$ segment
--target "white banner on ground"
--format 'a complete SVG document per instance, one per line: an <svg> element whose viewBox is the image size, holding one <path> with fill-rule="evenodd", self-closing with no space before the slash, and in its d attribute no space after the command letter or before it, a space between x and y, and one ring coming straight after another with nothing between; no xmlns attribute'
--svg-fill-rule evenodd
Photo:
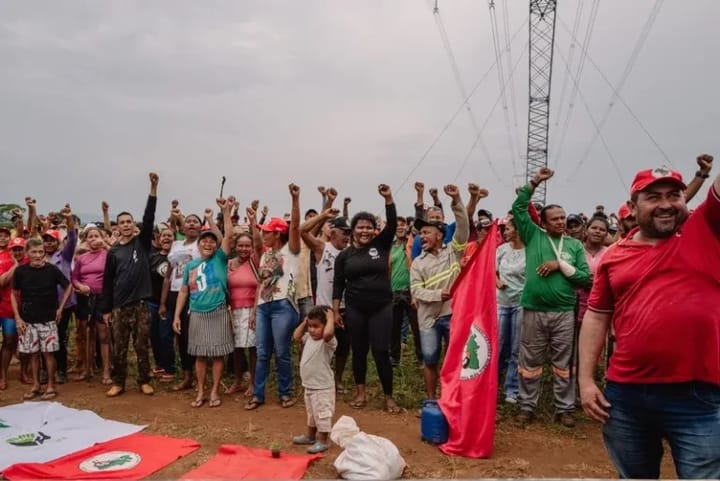
<svg viewBox="0 0 720 481"><path fill-rule="evenodd" d="M97 443L104 442L141 431L145 426L135 425L106 420L91 411L68 408L57 402L26 402L0 408L0 473L12 464L34 462L43 463L92 446Z"/></svg>

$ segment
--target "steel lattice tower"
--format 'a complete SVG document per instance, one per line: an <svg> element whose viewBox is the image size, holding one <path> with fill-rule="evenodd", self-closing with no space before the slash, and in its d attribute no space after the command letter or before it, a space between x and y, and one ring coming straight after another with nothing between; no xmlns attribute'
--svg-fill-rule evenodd
<svg viewBox="0 0 720 481"><path fill-rule="evenodd" d="M537 169L547 166L548 154L548 141L550 97L557 0L530 0L529 31L529 107L526 176L529 181ZM546 186L543 182L535 191L533 200L545 204L546 198Z"/></svg>

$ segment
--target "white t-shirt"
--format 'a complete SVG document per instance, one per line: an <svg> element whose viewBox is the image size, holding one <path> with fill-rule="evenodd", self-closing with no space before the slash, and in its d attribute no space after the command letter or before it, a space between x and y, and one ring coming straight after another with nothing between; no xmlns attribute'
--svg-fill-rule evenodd
<svg viewBox="0 0 720 481"><path fill-rule="evenodd" d="M341 250L333 246L330 242L326 242L322 257L316 265L317 282L316 291L316 305L332 306L332 302L334 275L335 259Z"/></svg>
<svg viewBox="0 0 720 481"><path fill-rule="evenodd" d="M296 303L296 282L299 265L299 255L290 252L288 244L286 244L279 251L271 250L267 250L263 254L260 261L260 266L258 270L261 288L258 301L258 305L278 300L288 299L295 307Z"/></svg>
<svg viewBox="0 0 720 481"><path fill-rule="evenodd" d="M334 336L329 342L325 342L323 339L315 340L310 337L309 333L305 333L303 337L304 342L300 364L300 373L303 387L310 389L333 389L335 384L333 371L331 365L331 361L337 346L337 341Z"/></svg>
<svg viewBox="0 0 720 481"><path fill-rule="evenodd" d="M200 258L200 254L198 248L197 241L187 244L183 240L173 241L171 249L168 255L168 261L172 267L170 289L173 292L177 292L182 288L184 268L190 261Z"/></svg>

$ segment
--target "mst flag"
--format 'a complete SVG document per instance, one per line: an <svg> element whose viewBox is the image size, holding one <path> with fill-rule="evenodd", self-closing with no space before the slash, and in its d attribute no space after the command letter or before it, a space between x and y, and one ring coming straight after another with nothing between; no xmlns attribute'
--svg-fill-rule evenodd
<svg viewBox="0 0 720 481"><path fill-rule="evenodd" d="M496 412L498 373L498 358L497 347L498 339L495 270L497 224L493 224L492 228L466 265L453 286L452 317L449 344L441 373L441 398L439 404L449 424L449 440L439 448L446 454L475 458L485 458L492 455Z"/></svg>
<svg viewBox="0 0 720 481"><path fill-rule="evenodd" d="M89 447L95 444L141 431L144 426L123 423L107 420L90 411L68 408L57 402L26 402L0 408L0 473L13 463L42 463Z"/></svg>
<svg viewBox="0 0 720 481"><path fill-rule="evenodd" d="M24 463L12 465L4 471L3 476L10 481L19 481L49 479L80 480L99 480L120 479L133 481L142 479L146 477L199 448L200 444L191 439L179 439L162 436L138 433L112 440L43 464L37 463Z"/></svg>

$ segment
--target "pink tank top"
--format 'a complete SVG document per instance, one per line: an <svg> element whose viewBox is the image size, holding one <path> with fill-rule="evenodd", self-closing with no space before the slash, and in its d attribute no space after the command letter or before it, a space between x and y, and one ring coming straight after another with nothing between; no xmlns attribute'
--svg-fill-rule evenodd
<svg viewBox="0 0 720 481"><path fill-rule="evenodd" d="M228 288L230 296L230 301L232 309L252 307L255 305L256 295L258 282L249 261L244 262L238 266L237 261L234 259L228 263Z"/></svg>

